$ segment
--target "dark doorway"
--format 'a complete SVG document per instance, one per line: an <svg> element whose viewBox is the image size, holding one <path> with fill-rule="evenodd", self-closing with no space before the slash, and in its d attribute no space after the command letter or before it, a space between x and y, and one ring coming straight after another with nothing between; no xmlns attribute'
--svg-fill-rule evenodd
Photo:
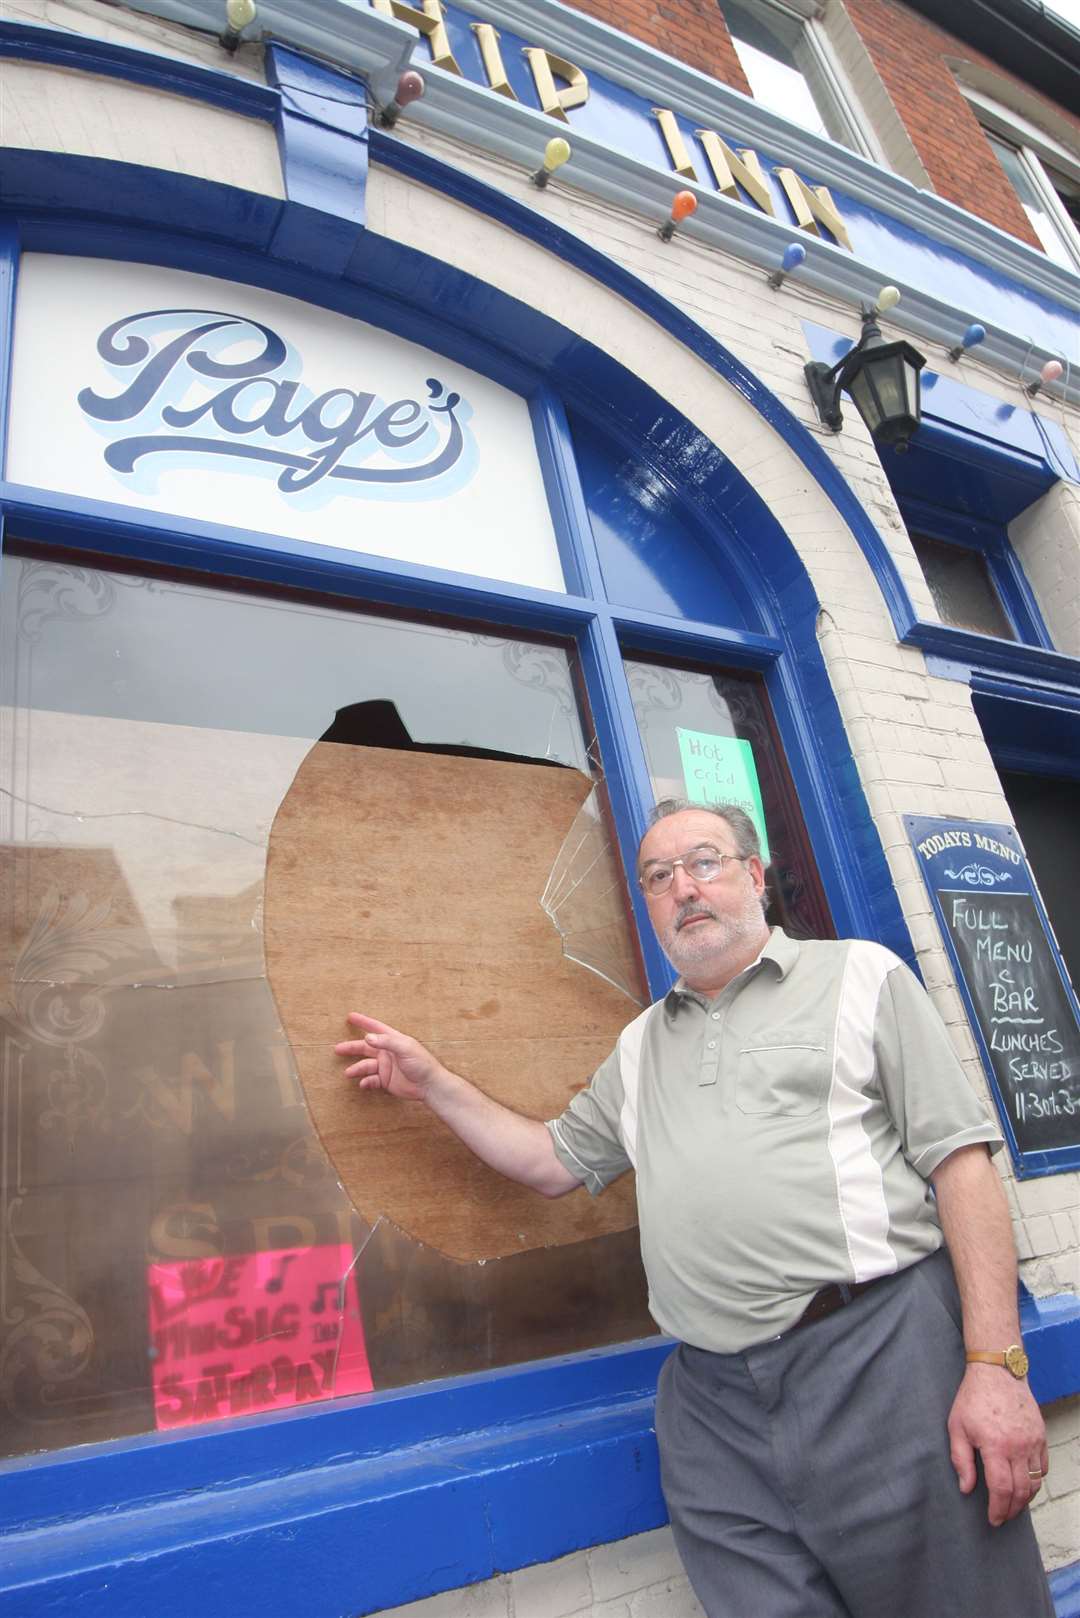
<svg viewBox="0 0 1080 1618"><path fill-rule="evenodd" d="M1000 779L1015 820L1074 988L1080 983L1080 905L1076 902L1080 889L1080 781L1062 777L1000 771Z"/></svg>

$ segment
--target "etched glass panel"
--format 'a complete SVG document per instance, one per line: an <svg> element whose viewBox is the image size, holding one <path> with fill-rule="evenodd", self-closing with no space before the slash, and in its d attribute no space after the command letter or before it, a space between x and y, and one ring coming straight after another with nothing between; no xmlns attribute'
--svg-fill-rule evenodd
<svg viewBox="0 0 1080 1618"><path fill-rule="evenodd" d="M603 787L580 716L571 661L562 647L173 577L143 577L28 550L4 556L0 686L4 1134L0 1173L0 1397L7 1454L197 1423L639 1336L652 1330L645 1310L629 1181L596 1204L584 1194L550 1203L504 1181L475 1161L422 1107L356 1091L333 1052L351 1008L407 1028L498 1099L540 1118L560 1112L635 1013L641 975L607 825ZM552 879L586 804L591 839L589 881L577 884L572 931L587 941L591 959L553 924Z"/></svg>
<svg viewBox="0 0 1080 1618"><path fill-rule="evenodd" d="M910 537L936 608L943 624L1015 641L1016 635L1005 614L984 557L978 552L962 546L952 545L915 533Z"/></svg>

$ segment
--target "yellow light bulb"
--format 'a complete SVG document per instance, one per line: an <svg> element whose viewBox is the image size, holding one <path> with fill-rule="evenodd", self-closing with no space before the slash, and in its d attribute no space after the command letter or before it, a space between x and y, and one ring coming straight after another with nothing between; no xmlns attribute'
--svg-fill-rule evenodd
<svg viewBox="0 0 1080 1618"><path fill-rule="evenodd" d="M239 33L255 20L256 14L255 0L227 0L226 7L227 24L230 30L235 33Z"/></svg>
<svg viewBox="0 0 1080 1618"><path fill-rule="evenodd" d="M901 300L901 295L899 289L892 285L887 285L880 290L876 306L881 313L887 311L895 307Z"/></svg>
<svg viewBox="0 0 1080 1618"><path fill-rule="evenodd" d="M543 169L550 174L567 162L571 155L571 147L565 139L560 137L555 137L548 142L545 148L543 159Z"/></svg>

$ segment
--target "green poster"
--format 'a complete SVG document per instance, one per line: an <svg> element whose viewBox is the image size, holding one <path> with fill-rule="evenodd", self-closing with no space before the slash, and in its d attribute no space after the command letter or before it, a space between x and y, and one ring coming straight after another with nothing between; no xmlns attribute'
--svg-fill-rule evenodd
<svg viewBox="0 0 1080 1618"><path fill-rule="evenodd" d="M770 856L762 799L752 747L748 741L732 737L715 735L676 727L676 731L687 799L697 802L727 802L737 804L751 817L760 838L763 862L768 865Z"/></svg>

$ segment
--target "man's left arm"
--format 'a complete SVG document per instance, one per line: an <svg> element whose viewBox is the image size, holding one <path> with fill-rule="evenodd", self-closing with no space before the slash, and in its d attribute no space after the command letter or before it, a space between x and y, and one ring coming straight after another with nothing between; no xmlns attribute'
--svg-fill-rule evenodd
<svg viewBox="0 0 1080 1618"><path fill-rule="evenodd" d="M939 1216L960 1290L965 1346L968 1350L1001 1350L1020 1341L1016 1259L1009 1212L1002 1186L985 1146L979 1143L955 1150L931 1172ZM989 1493L989 1520L995 1527L1020 1513L1033 1498L1049 1463L1042 1415L1025 1379L1017 1379L1003 1366L969 1363L953 1404L948 1423L952 1461L963 1493L970 1493L976 1482L975 1451L980 1453Z"/></svg>

